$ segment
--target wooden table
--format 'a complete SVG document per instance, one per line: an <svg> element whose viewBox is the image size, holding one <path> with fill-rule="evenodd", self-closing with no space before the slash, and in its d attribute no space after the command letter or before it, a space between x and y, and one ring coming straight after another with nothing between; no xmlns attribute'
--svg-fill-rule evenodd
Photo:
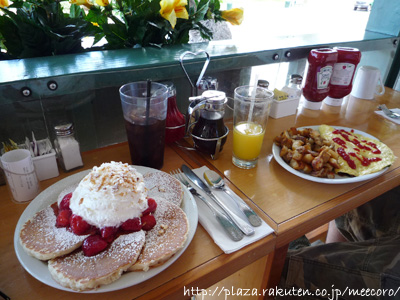
<svg viewBox="0 0 400 300"><path fill-rule="evenodd" d="M385 103L390 107L400 107L400 93L387 88L386 94L373 101L350 98L339 108L324 106L321 111L311 111L300 108L297 115L269 121L262 151L257 167L250 170L243 170L233 166L231 162L232 141L230 136L218 160L212 160L198 153L175 146L166 148L164 171L168 172L178 168L183 162L194 168L206 165L224 175L228 180L228 185L246 200L275 231L275 233L232 254L226 255L216 246L203 228L199 225L193 240L183 255L169 268L152 279L135 286L118 291L101 294L101 299L183 299L183 287L206 288L250 264L262 261L261 271L257 276L264 280L260 287L249 284L238 288L262 288L268 285L273 286L277 283L289 242L385 192L400 184L400 163L398 159L383 176L365 182L337 185L321 184L302 179L283 169L272 157L272 138L290 126L299 126L324 124L337 125L355 128L373 135L383 141L394 151L396 156L400 157L400 126L373 113L378 103ZM70 299L72 295L77 299L98 299L100 294L73 294L52 288L41 283L26 272L20 264L14 252L13 241L14 230L20 216L28 204L16 204L12 202L5 186L0 186L0 209L2 213L0 240L0 290L13 299ZM83 154L84 170L110 160L130 162L128 144L120 144L88 152ZM63 178L81 170L68 173L63 173L58 177L41 182L43 189Z"/></svg>
<svg viewBox="0 0 400 300"><path fill-rule="evenodd" d="M99 294L73 294L50 287L33 278L22 266L19 262L14 251L13 241L15 228L20 216L28 204L19 204L12 202L8 189L3 184L0 188L1 229L0 234L0 290L12 299L72 299L113 299L178 299L189 298L188 296L184 297L184 288L206 288L246 266L266 256L273 251L275 244L274 234L269 236L235 253L227 255L214 243L202 226L198 225L196 233L188 248L178 260L164 271L152 279L132 287L117 291ZM86 169L99 165L103 162L114 161L130 162L128 143L124 143L84 153L83 154L84 167L69 173L61 172L60 176L41 182L41 188L44 189L63 178ZM170 147L166 147L165 154L165 162L163 170L169 172L180 167L182 163L194 164L179 157Z"/></svg>
<svg viewBox="0 0 400 300"><path fill-rule="evenodd" d="M348 96L341 107L334 107L323 104L321 110L315 111L300 107L296 115L277 119L269 118L261 154L257 167L249 170L243 170L234 166L231 161L232 155L232 136L230 135L218 159L212 161L210 157L204 161L203 157L188 153L197 164L191 167L207 164L211 168L215 168L220 174L225 176L230 182L234 186L266 214L268 224L275 230L276 238L276 248L273 261L272 272L268 286L273 287L278 283L289 242L323 225L347 212L392 189L400 184L400 159L396 160L386 173L372 180L355 183L335 185L317 183L300 178L287 171L278 164L273 157L272 152L273 138L292 126L298 127L324 124L354 128L370 134L387 144L393 151L396 157L400 157L400 126L374 113L379 103L384 103L390 108L400 107L400 93L386 87L386 93L373 100L365 100ZM226 122L227 127L232 128L232 122Z"/></svg>

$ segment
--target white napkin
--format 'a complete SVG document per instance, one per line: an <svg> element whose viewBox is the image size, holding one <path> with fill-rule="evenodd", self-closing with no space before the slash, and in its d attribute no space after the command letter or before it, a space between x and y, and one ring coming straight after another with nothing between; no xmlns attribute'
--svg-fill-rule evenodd
<svg viewBox="0 0 400 300"><path fill-rule="evenodd" d="M251 236L244 236L242 240L236 242L230 239L214 216L210 209L201 200L196 197L194 197L198 206L199 220L202 225L210 235L216 244L227 254L232 253L256 241L257 241L270 234L274 231L272 228L263 221L260 227L255 227L255 233ZM240 214L241 213L231 198L224 192L219 190L213 189L213 193L230 208L236 211ZM204 172L209 169L205 166L197 169L193 169L193 172L207 184L203 176ZM198 192L211 201L213 201L201 190L193 184L192 185Z"/></svg>
<svg viewBox="0 0 400 300"><path fill-rule="evenodd" d="M375 113L395 123L400 125L400 119L397 119L391 118L387 116L382 112L384 111L379 110L377 111L375 111ZM393 109L389 109L395 112L400 114L400 108L395 108Z"/></svg>

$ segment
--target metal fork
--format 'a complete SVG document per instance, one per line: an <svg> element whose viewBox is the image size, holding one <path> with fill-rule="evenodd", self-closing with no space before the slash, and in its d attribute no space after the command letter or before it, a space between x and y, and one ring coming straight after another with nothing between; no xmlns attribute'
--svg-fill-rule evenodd
<svg viewBox="0 0 400 300"><path fill-rule="evenodd" d="M179 170L174 170L169 173L179 180L189 191L192 195L198 198L204 202L212 212L222 227L228 235L233 241L239 241L245 236L242 232L229 218L226 214L220 211L213 206L208 200L198 193L196 189L192 187L186 179L184 174Z"/></svg>
<svg viewBox="0 0 400 300"><path fill-rule="evenodd" d="M391 118L397 119L400 118L400 114L397 113L392 111L391 110L387 108L385 104L382 104L377 107L382 110L384 113L386 115Z"/></svg>

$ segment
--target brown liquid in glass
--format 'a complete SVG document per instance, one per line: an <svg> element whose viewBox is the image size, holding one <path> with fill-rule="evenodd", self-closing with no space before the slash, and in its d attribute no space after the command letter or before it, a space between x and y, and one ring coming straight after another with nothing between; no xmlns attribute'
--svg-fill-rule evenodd
<svg viewBox="0 0 400 300"><path fill-rule="evenodd" d="M219 112L203 110L201 114L192 131L192 137L195 144L195 148L207 154L214 155L217 143L217 140L207 141L201 140L195 137L199 137L205 139L218 138L224 136L226 133L226 128L223 121L223 115ZM221 142L220 152L221 151L226 141L227 137L224 137Z"/></svg>
<svg viewBox="0 0 400 300"><path fill-rule="evenodd" d="M125 124L127 133L132 164L136 165L145 166L157 169L161 169L163 165L164 157L165 122L165 120L161 120L150 118L147 125L136 124L125 120Z"/></svg>

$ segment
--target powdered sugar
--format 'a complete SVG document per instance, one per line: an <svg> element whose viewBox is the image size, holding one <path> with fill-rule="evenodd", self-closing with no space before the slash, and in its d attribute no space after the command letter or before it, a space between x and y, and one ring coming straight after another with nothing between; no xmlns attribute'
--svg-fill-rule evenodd
<svg viewBox="0 0 400 300"><path fill-rule="evenodd" d="M118 279L124 271L135 262L143 246L145 239L145 235L143 231L139 231L130 234L122 235L113 242L108 249L94 256L90 257L85 256L82 251L77 251L67 256L60 257L49 261L48 267L50 272L56 281L62 285L77 290L85 290L97 287L97 286L110 283Z"/></svg>
<svg viewBox="0 0 400 300"><path fill-rule="evenodd" d="M108 249L105 250L96 255L89 257L84 255L82 250L80 250L68 256L60 258L58 261L65 265L74 266L79 265L93 261L97 264L101 260L107 259L111 259L113 263L118 264L121 262L132 261L132 255L133 249L140 251L143 245L145 239L145 235L143 231L139 231L133 233L120 235L117 239L112 242Z"/></svg>
<svg viewBox="0 0 400 300"><path fill-rule="evenodd" d="M56 221L56 217L52 208L50 206L36 213L35 216L25 224L20 233L20 241L24 248L27 249L30 254L40 259L47 259L68 253L79 247L87 236L80 236L76 235L64 228L57 228L55 225Z"/></svg>
<svg viewBox="0 0 400 300"><path fill-rule="evenodd" d="M159 200L158 202L157 209L154 214L157 221L156 227L146 233L146 240L145 245L138 259L138 265L145 270L147 270L149 266L155 265L170 257L181 248L186 240L189 227L186 215L178 206L165 200ZM136 269L135 265L133 268Z"/></svg>
<svg viewBox="0 0 400 300"><path fill-rule="evenodd" d="M148 273L144 274L131 273L124 276L122 277L128 276L125 278L129 278L129 280L122 279L121 284L118 282L116 286L122 286L126 287L144 280L141 278L150 278L155 275L153 274L157 274L161 271L155 271L158 270L162 270L164 269L174 261L177 259L175 258L180 256L178 255L173 258L166 263L163 267L155 269ZM188 213L192 216L191 220L195 220L190 224L194 224L191 228L190 240L192 239L196 227L197 221L197 213L194 215L196 218L193 218L193 214L192 212L197 212L197 211L196 207L190 206L191 211ZM161 236L168 233L169 225L163 225L167 223L166 222L162 222L162 223L158 228L159 235ZM98 291L110 291L115 290L115 285L113 284L108 287L103 287ZM101 281L91 288L97 287L100 285L106 284L112 281ZM139 170L144 173L149 172L147 169L142 167L138 167L138 171ZM93 266L88 267L88 269L91 269L96 270L95 265L97 264L93 262ZM195 201L188 201L190 202L186 202L184 208L185 206L187 210L187 203L190 205ZM58 188L58 191L61 191L66 185L64 184L63 183L62 188ZM70 180L67 184L71 185L75 183L74 182ZM78 250L73 253L67 256L75 255L75 253L81 252ZM77 289L72 287L63 284L63 286L70 288ZM20 232L19 228L23 227L22 223L18 228L18 232ZM58 192L54 195L54 199L56 198L59 192ZM35 274L36 270L29 270ZM49 284L52 286L60 288L56 285ZM45 200L46 201L42 203L49 203L49 201ZM106 250L108 251L112 248L111 247ZM113 273L117 274L119 272L117 271ZM21 251L18 248L17 246L17 250L17 251ZM161 203L159 207L163 207ZM41 274L44 272L40 270ZM41 205L42 208L45 205ZM79 290L83 290L80 287ZM86 288L82 288L86 290L88 289ZM95 257L100 257L96 255ZM56 185L53 186L56 187ZM184 244L187 245L187 243ZM52 274L54 277L53 273ZM45 283L48 284L50 283Z"/></svg>
<svg viewBox="0 0 400 300"><path fill-rule="evenodd" d="M181 185L179 181L175 178L168 174L164 172L151 172L153 173L148 173L144 175L144 179L146 187L148 190L148 196L156 200L160 199L164 199L173 203L180 206L183 199L183 190Z"/></svg>

